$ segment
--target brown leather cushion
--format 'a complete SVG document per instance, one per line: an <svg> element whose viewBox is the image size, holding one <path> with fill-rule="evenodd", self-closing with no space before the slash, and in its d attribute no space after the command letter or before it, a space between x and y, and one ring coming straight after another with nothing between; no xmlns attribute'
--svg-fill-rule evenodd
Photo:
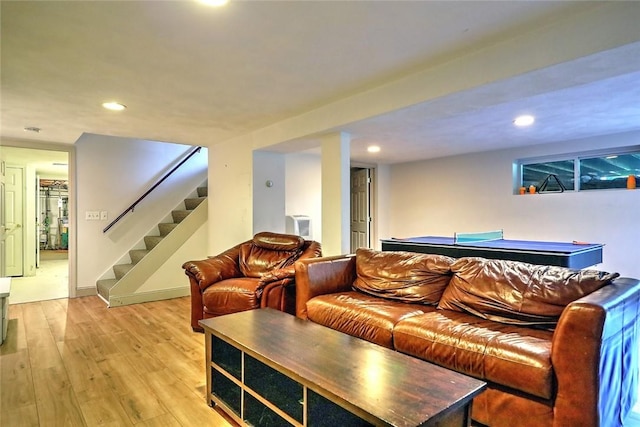
<svg viewBox="0 0 640 427"><path fill-rule="evenodd" d="M240 247L239 262L239 267L242 274L248 277L261 277L266 274L275 269L280 269L292 265L303 254L304 239L299 236L265 232L256 234L251 242L244 244Z"/></svg>
<svg viewBox="0 0 640 427"><path fill-rule="evenodd" d="M466 312L491 320L506 323L554 327L566 305L579 298L592 292L609 283L620 274L591 270L573 270L561 267L536 265L521 262L478 258L460 258L451 267L453 276L439 303L438 308Z"/></svg>
<svg viewBox="0 0 640 427"><path fill-rule="evenodd" d="M415 356L453 370L544 398L549 399L554 395L555 383L551 357L552 332L543 330L503 324L479 318L465 313L439 310L401 320L393 329L395 350Z"/></svg>
<svg viewBox="0 0 640 427"><path fill-rule="evenodd" d="M295 251L301 249L305 242L301 236L268 232L262 232L256 234L253 238L253 243L257 246L266 249L281 251Z"/></svg>
<svg viewBox="0 0 640 427"><path fill-rule="evenodd" d="M477 426L493 426L514 427L522 425L529 427L546 427L554 425L554 400L533 399L527 394L514 394L512 389L494 385L490 382L485 390L473 399L472 412L472 419L477 422ZM582 408L578 407L574 411L582 411ZM527 420L519 422L513 420Z"/></svg>
<svg viewBox="0 0 640 427"><path fill-rule="evenodd" d="M221 281L214 284L205 289L202 295L204 312L217 316L247 310L258 308L260 305L259 295L255 292L261 282L256 278L240 277Z"/></svg>
<svg viewBox="0 0 640 427"><path fill-rule="evenodd" d="M395 324L402 319L435 310L435 307L409 304L381 299L354 291L322 295L313 298L306 303L308 318L314 322L342 332L393 349L393 339L392 332Z"/></svg>
<svg viewBox="0 0 640 427"><path fill-rule="evenodd" d="M446 256L405 252L381 252L369 249L361 248L356 250L356 269L357 277L353 285L354 288L365 293L384 298L398 300L404 302L437 305L451 277L450 266L455 260Z"/></svg>

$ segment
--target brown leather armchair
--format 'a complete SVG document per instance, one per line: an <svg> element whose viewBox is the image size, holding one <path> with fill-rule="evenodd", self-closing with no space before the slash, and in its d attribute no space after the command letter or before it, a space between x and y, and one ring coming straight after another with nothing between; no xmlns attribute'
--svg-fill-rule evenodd
<svg viewBox="0 0 640 427"><path fill-rule="evenodd" d="M293 264L297 260L322 256L320 243L313 241L306 241L300 236L267 232L257 233L251 240L242 243L216 256L204 260L187 262L182 265L190 281L191 289L191 326L194 331L203 332L198 323L199 320L242 311L264 307L268 307L295 314L295 273Z"/></svg>

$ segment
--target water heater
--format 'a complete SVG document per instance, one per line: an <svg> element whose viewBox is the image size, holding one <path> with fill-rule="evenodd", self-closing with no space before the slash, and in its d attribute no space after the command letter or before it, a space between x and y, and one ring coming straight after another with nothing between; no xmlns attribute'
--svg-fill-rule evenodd
<svg viewBox="0 0 640 427"><path fill-rule="evenodd" d="M300 236L307 240L311 240L311 217L304 215L287 215L286 218L286 232L289 234L299 235Z"/></svg>

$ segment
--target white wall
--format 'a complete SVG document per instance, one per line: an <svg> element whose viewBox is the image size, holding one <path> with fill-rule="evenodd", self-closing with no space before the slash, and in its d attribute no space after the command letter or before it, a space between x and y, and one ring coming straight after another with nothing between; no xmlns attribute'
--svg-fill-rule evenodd
<svg viewBox="0 0 640 427"><path fill-rule="evenodd" d="M102 233L105 227L164 175L175 164L191 151L192 147L183 145L85 134L76 142L77 222L77 289L95 288L96 280L106 272L146 234L155 228L168 213L182 203L185 197L206 179L207 155L206 149L195 155L135 208L134 212L127 215L107 233ZM89 221L84 218L87 211L108 211L108 220ZM206 253L206 249L202 248L201 254Z"/></svg>
<svg viewBox="0 0 640 427"><path fill-rule="evenodd" d="M205 223L162 265L136 290L135 294L142 294L150 292L157 292L161 290L174 289L184 287L185 291L184 295L190 295L190 287L188 278L184 273L182 266L186 261L205 259L208 241L207 230L207 223Z"/></svg>
<svg viewBox="0 0 640 427"><path fill-rule="evenodd" d="M614 147L640 145L640 133L622 134L523 148L473 154L393 165L390 174L390 213L388 234L380 238L428 235L452 235L456 231L478 231L504 229L505 238L556 241L583 241L605 243L603 262L595 267L607 271L615 271L624 276L640 278L640 265L635 247L640 238L637 213L640 208L640 192L624 189L528 195L514 195L513 176L513 164L517 159Z"/></svg>
<svg viewBox="0 0 640 427"><path fill-rule="evenodd" d="M261 151L255 151L253 154L253 234L264 231L280 233L285 233L285 156L280 153Z"/></svg>
<svg viewBox="0 0 640 427"><path fill-rule="evenodd" d="M371 197L372 213L371 247L380 251L381 247L380 239L390 237L390 222L391 206L390 197L391 193L390 186L390 175L391 165L379 165L372 169L373 178L372 183Z"/></svg>
<svg viewBox="0 0 640 427"><path fill-rule="evenodd" d="M306 215L311 218L312 230L312 240L321 242L322 231L321 182L321 158L318 154L304 153L294 153L286 155L285 161L286 167L286 179L285 183L286 191L286 198L285 209L286 215Z"/></svg>
<svg viewBox="0 0 640 427"><path fill-rule="evenodd" d="M253 199L252 190L253 186L252 169L253 156L250 141L233 141L233 142L214 144L209 147L209 159L208 182L209 187L208 206L208 233L209 237L208 254L213 255L221 253L239 243L250 239L253 234Z"/></svg>

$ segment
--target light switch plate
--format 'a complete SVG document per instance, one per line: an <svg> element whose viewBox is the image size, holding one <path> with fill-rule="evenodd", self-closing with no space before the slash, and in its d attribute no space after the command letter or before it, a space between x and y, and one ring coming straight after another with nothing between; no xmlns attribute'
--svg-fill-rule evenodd
<svg viewBox="0 0 640 427"><path fill-rule="evenodd" d="M86 211L85 214L85 219L88 220L99 220L100 218L100 212L96 211Z"/></svg>

